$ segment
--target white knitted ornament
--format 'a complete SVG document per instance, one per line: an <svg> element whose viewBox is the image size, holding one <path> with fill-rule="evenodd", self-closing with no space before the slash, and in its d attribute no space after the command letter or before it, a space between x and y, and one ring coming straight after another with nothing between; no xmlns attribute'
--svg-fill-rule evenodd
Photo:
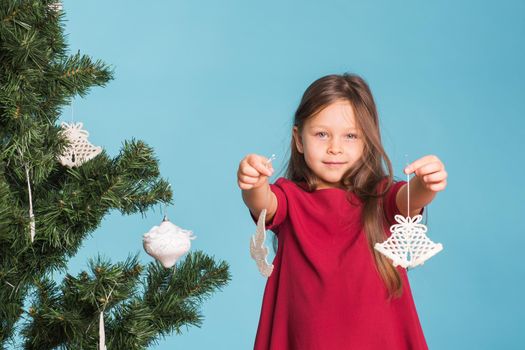
<svg viewBox="0 0 525 350"><path fill-rule="evenodd" d="M62 129L60 132L69 142L69 146L59 158L61 164L68 167L77 167L92 159L102 152L102 148L92 145L87 139L89 134L86 130L82 130L82 122L69 124L63 121L61 124Z"/></svg>
<svg viewBox="0 0 525 350"><path fill-rule="evenodd" d="M437 244L432 241L425 235L427 227L419 222L423 219L421 215L417 215L413 217L407 216L406 218L401 215L395 215L395 220L399 223L390 226L391 236L384 242L375 244L373 248L392 260L394 267L399 265L405 268L413 268L419 265L423 265L425 261L432 257L443 249L442 244ZM410 213L410 175L407 173L407 212Z"/></svg>
<svg viewBox="0 0 525 350"><path fill-rule="evenodd" d="M63 6L61 2L59 1L56 2L48 4L48 8L55 12L59 12L63 10Z"/></svg>
<svg viewBox="0 0 525 350"><path fill-rule="evenodd" d="M417 215L413 217L404 217L396 214L395 219L399 224L395 224L390 227L391 235L384 243L376 243L374 248L381 253L392 260L394 267L399 265L405 268L413 268L419 265L423 265L425 261L441 251L443 248L442 244L435 243L426 236L427 228L425 225L419 223L422 219L422 215Z"/></svg>
<svg viewBox="0 0 525 350"><path fill-rule="evenodd" d="M188 252L191 246L191 240L197 238L192 235L192 231L182 229L165 218L159 226L152 227L149 232L144 235L143 240L143 245L146 252L159 261L164 267L168 268L173 266L179 258Z"/></svg>
<svg viewBox="0 0 525 350"><path fill-rule="evenodd" d="M261 274L266 277L270 277L274 267L273 264L269 264L267 261L267 258L269 251L268 247L265 246L266 232L265 223L266 213L266 209L263 209L260 214L258 220L257 224L256 233L251 237L250 242L250 253L251 257L255 260L258 268Z"/></svg>

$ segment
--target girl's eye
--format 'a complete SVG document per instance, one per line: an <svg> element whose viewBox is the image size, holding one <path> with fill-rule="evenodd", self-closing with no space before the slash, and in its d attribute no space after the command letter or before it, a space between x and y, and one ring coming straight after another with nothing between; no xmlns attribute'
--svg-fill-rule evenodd
<svg viewBox="0 0 525 350"><path fill-rule="evenodd" d="M357 135L355 134L349 134L347 135L349 139L356 139L357 137Z"/></svg>
<svg viewBox="0 0 525 350"><path fill-rule="evenodd" d="M327 136L327 133L325 132L317 132L315 135L319 137L323 138Z"/></svg>

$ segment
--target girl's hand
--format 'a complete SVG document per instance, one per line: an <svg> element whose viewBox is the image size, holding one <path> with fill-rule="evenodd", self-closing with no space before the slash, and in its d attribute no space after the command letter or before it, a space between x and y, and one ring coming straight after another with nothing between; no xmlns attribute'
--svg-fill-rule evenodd
<svg viewBox="0 0 525 350"><path fill-rule="evenodd" d="M237 174L238 182L238 186L243 190L248 190L257 188L264 184L268 177L272 175L274 170L269 159L259 155L253 154L249 154L240 162Z"/></svg>
<svg viewBox="0 0 525 350"><path fill-rule="evenodd" d="M444 190L447 184L447 177L448 175L445 169L444 165L438 157L433 155L427 155L415 161L406 167L404 171L407 174L415 173L418 178L424 187L430 191L437 192Z"/></svg>

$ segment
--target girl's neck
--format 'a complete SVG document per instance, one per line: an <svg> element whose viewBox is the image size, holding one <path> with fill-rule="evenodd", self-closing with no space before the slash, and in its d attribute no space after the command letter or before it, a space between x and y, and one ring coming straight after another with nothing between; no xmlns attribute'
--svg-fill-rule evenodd
<svg viewBox="0 0 525 350"><path fill-rule="evenodd" d="M314 189L310 192L314 192L328 190L341 190L346 191L346 190L342 185L340 186L332 186L324 184L320 184ZM301 181L297 183L300 187L307 191L310 191L308 187L307 182L303 181Z"/></svg>

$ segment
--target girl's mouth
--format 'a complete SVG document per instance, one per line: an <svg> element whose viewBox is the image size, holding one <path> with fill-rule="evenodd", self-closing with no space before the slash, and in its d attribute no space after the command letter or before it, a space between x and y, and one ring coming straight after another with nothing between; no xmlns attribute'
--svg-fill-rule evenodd
<svg viewBox="0 0 525 350"><path fill-rule="evenodd" d="M330 167L338 167L342 165L346 164L346 162L322 162L326 165Z"/></svg>

